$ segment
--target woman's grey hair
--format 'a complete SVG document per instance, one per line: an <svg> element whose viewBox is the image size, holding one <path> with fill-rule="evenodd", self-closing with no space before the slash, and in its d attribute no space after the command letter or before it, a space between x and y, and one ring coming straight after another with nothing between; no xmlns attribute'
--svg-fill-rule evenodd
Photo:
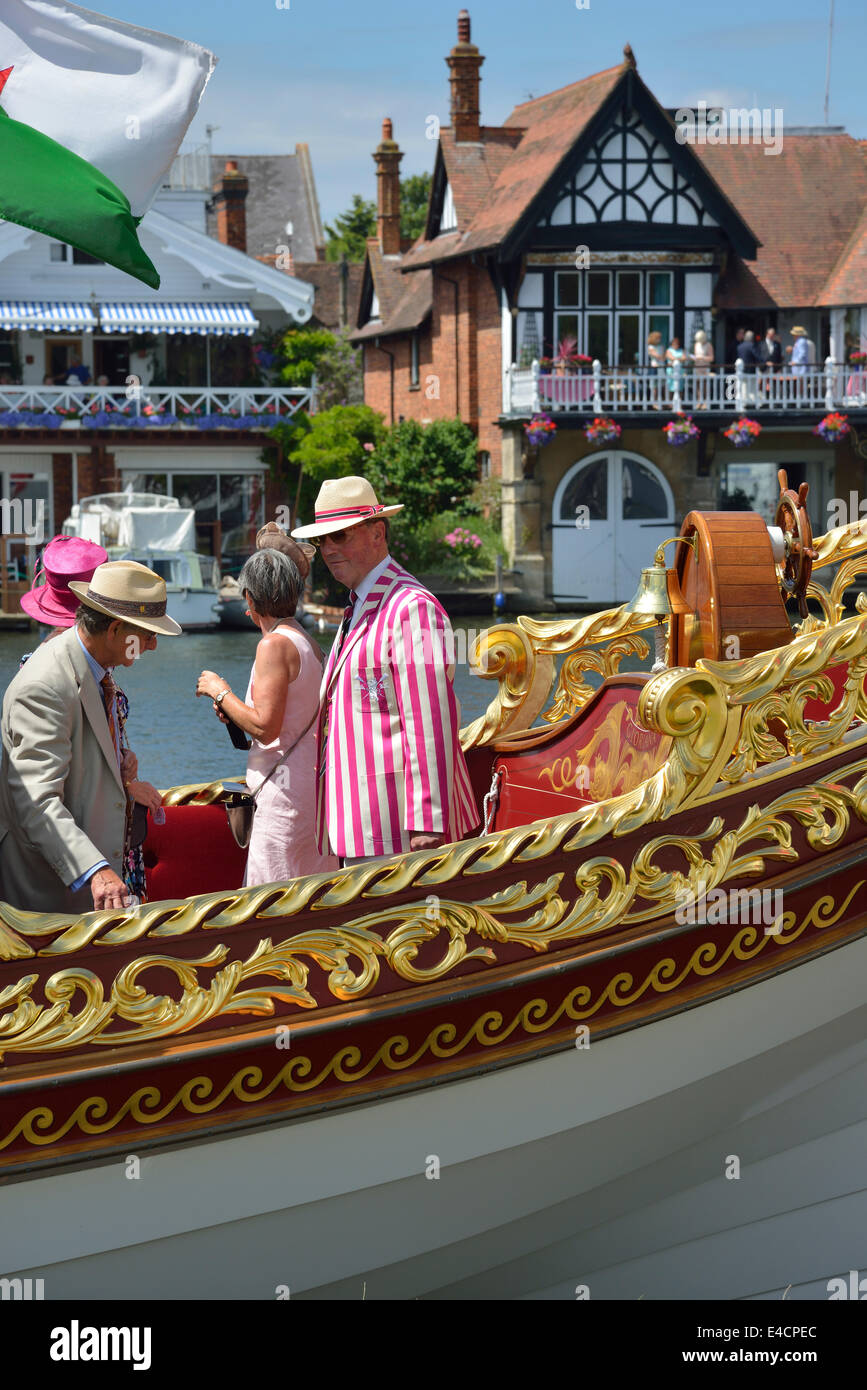
<svg viewBox="0 0 867 1390"><path fill-rule="evenodd" d="M275 617L288 617L294 614L303 589L303 581L297 566L288 556L277 550L269 548L256 551L245 563L238 578L239 588L242 594L246 593L250 601L260 614Z"/></svg>

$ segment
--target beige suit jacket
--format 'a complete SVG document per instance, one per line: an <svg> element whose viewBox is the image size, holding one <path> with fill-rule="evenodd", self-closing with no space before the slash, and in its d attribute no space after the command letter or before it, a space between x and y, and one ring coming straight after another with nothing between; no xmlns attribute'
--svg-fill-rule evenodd
<svg viewBox="0 0 867 1390"><path fill-rule="evenodd" d="M89 884L73 895L67 887L102 858L120 875L122 866L126 797L99 688L73 628L39 647L8 685L2 708L2 766L0 770L0 899L20 908L43 912L79 912L93 909Z"/></svg>

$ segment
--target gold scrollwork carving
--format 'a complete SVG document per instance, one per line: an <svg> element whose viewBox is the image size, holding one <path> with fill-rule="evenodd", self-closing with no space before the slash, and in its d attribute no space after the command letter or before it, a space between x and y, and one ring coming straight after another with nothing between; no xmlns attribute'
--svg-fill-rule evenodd
<svg viewBox="0 0 867 1390"><path fill-rule="evenodd" d="M670 955L658 960L640 979L621 969L594 993L586 984L574 985L558 1003L538 997L526 1002L508 1019L495 1009L484 1012L462 1033L451 1023L438 1023L414 1050L405 1034L394 1035L377 1045L366 1058L358 1045L342 1045L317 1072L308 1056L298 1055L285 1062L267 1081L260 1066L244 1066L220 1089L205 1075L190 1079L165 1100L157 1083L137 1088L113 1113L102 1096L89 1096L61 1121L46 1103L29 1110L0 1140L0 1152L20 1139L37 1149L59 1144L72 1131L96 1137L108 1133L127 1119L141 1126L154 1126L180 1109L191 1118L215 1112L230 1101L261 1106L281 1088L292 1094L306 1094L333 1079L346 1086L359 1082L379 1068L396 1073L410 1070L429 1056L439 1061L451 1061L473 1044L487 1048L504 1047L515 1035L529 1037L544 1035L566 1017L573 1023L593 1018L607 1004L618 1009L629 1008L649 994L667 995L693 977L709 979L732 959L748 964L761 953L789 947L811 926L820 932L835 926L864 882L856 884L839 907L830 894L816 900L799 923L791 912L784 913L780 931L770 934L755 926L739 927L727 942L709 938L698 945L680 970Z"/></svg>
<svg viewBox="0 0 867 1390"><path fill-rule="evenodd" d="M789 817L801 823L811 849L824 852L838 843L854 815L867 822L867 762L855 768L863 774L853 789L836 783L796 789L777 798L765 811L753 805L738 826L725 833L723 817L715 816L704 832L690 838L662 834L641 848L629 869L609 855L583 861L573 872L577 896L571 903L561 892L562 872L529 886L525 880L472 904L428 896L423 906L399 905L367 914L343 926L300 933L276 944L262 939L247 960L225 963L228 949L219 944L206 956L189 962L161 955L140 958L121 969L106 998L99 978L84 967L54 973L44 984L45 1006L31 998L39 976L29 974L0 994L0 1005L16 1006L0 1018L0 1051L33 1052L64 1050L87 1044L116 1046L186 1033L206 1021L232 1013L273 1014L275 1001L313 1009L317 1002L308 989L309 958L325 972L328 991L340 1001L360 999L377 983L383 958L397 977L417 985L442 980L461 962L475 958L491 965L498 959L491 945L468 946L471 932L486 942L522 946L537 952L596 934L662 917L726 881L765 874L768 860L795 860ZM145 970L169 969L181 985L181 999L149 994L139 981ZM420 950L444 934L445 948L437 961L421 967L415 963ZM686 872L661 869L656 861L661 852L674 849L686 859ZM208 986L200 983L197 969L221 966ZM273 977L285 984L240 988L259 977ZM119 1020L134 1025L126 1030L108 1031ZM83 1000L75 1013L72 1001Z"/></svg>

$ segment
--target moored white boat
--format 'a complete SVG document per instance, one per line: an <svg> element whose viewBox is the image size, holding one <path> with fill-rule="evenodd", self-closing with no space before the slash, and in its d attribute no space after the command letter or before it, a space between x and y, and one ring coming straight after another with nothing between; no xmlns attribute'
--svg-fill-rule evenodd
<svg viewBox="0 0 867 1390"><path fill-rule="evenodd" d="M193 508L182 508L177 499L154 494L126 492L102 494L80 499L63 525L63 534L81 536L104 546L111 560L134 560L151 568L166 581L168 612L185 630L196 631L217 628L220 620L216 610L219 574L217 559L196 552L195 513Z"/></svg>

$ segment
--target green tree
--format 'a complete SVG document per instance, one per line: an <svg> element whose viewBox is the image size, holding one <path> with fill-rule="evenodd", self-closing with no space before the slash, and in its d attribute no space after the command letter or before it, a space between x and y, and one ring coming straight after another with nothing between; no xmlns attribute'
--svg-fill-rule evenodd
<svg viewBox="0 0 867 1390"><path fill-rule="evenodd" d="M283 337L279 347L279 378L282 383L291 387L308 387L323 355L333 348L335 336L326 330L301 328L289 330Z"/></svg>
<svg viewBox="0 0 867 1390"><path fill-rule="evenodd" d="M360 351L351 345L348 329L341 329L332 339L331 343L319 356L316 369L318 394L318 407L321 412L337 405L354 405L363 403L363 380Z"/></svg>
<svg viewBox="0 0 867 1390"><path fill-rule="evenodd" d="M376 235L377 212L375 203L354 193L350 209L335 218L333 226L326 224L326 261L338 262L344 252L350 262L362 263L366 257L366 240ZM424 229L432 176L428 174L407 175L400 183L400 237L416 240Z"/></svg>
<svg viewBox="0 0 867 1390"><path fill-rule="evenodd" d="M413 525L453 509L468 500L478 480L477 441L471 429L460 419L435 421L426 427L414 420L405 420L393 426L370 457L366 472L380 499L399 500L405 506L404 519L406 524Z"/></svg>
<svg viewBox="0 0 867 1390"><path fill-rule="evenodd" d="M401 180L401 218L400 229L402 238L411 238L414 242L424 231L432 177L430 173L411 175Z"/></svg>
<svg viewBox="0 0 867 1390"><path fill-rule="evenodd" d="M309 428L290 454L290 461L303 470L306 477L316 480L366 474L368 459L385 436L385 427L381 416L366 405L338 405L309 417Z"/></svg>
<svg viewBox="0 0 867 1390"><path fill-rule="evenodd" d="M366 240L376 234L376 208L373 202L362 198L360 194L353 194L351 207L345 213L336 217L333 227L326 224L325 230L328 238L326 245L326 261L339 261L344 252L350 262L363 262L366 254Z"/></svg>

